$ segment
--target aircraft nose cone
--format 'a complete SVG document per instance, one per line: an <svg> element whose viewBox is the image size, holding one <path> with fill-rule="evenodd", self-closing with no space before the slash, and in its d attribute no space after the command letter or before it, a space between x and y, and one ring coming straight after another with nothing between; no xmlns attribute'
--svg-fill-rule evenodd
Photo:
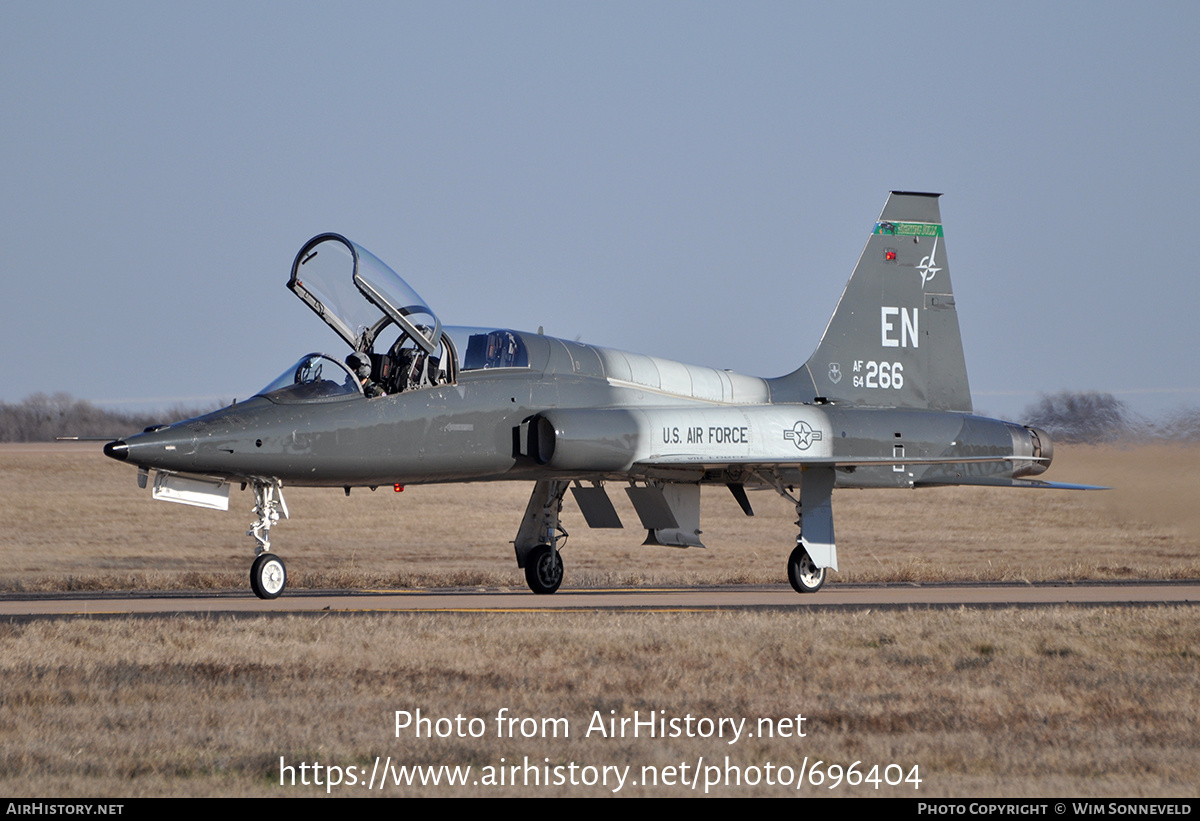
<svg viewBox="0 0 1200 821"><path fill-rule="evenodd" d="M128 457L128 453L129 449L127 443L122 440L116 440L106 444L103 449L104 454L109 457L119 461L125 461Z"/></svg>

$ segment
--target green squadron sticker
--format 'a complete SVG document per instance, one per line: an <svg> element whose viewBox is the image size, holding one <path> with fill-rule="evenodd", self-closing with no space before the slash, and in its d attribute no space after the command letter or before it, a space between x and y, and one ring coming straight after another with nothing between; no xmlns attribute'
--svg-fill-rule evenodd
<svg viewBox="0 0 1200 821"><path fill-rule="evenodd" d="M943 237L942 224L908 222L877 222L873 233L877 235L902 236L916 236Z"/></svg>

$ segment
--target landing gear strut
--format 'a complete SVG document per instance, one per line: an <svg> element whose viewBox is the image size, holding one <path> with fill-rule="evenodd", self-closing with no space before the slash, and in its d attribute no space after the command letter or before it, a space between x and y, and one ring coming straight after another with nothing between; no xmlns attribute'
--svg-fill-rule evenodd
<svg viewBox="0 0 1200 821"><path fill-rule="evenodd" d="M270 528L280 520L280 510L284 518L288 518L288 509L282 493L282 485L277 479L271 482L253 481L256 503L253 511L258 517L246 534L256 539L256 557L251 570L251 587L256 596L262 599L275 599L282 593L286 583L286 569L282 560L270 552Z"/></svg>

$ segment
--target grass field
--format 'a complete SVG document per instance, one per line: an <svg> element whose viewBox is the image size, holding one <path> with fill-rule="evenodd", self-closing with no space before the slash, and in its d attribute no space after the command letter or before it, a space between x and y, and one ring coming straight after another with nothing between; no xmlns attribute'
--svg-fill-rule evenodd
<svg viewBox="0 0 1200 821"><path fill-rule="evenodd" d="M1200 780L1200 613L1193 608L1062 608L1044 610L665 614L446 614L215 619L197 617L47 621L0 625L0 791L13 796L262 795L324 794L310 765L336 766L344 783L332 795L363 795L377 755L395 765L471 766L474 781L501 763L563 768L561 786L386 786L378 795L608 795L615 784L571 785L569 778L626 772L620 795L703 794L705 778L716 778L715 795L1082 796L1195 796ZM1200 575L1200 451L1195 448L1063 449L1049 478L1114 485L1112 492L1080 493L964 489L834 493L843 580L918 579L1194 578ZM9 591L74 587L244 587L250 556L250 494L235 494L230 514L157 503L136 488L133 471L89 451L9 448L1 451L0 585ZM296 584L317 586L463 584L524 587L509 547L529 489L499 485L356 492L296 490L287 494L293 517L273 533ZM778 581L794 536L791 507L772 494L751 495L758 516L747 520L727 493L706 493L702 522L709 551L640 547L640 531L588 531L568 501L567 585ZM636 712L670 718L745 719L755 738L584 738L592 718L630 718ZM409 729L396 736L395 712L419 710L426 717L481 718L481 738L415 738ZM518 718L565 719L570 737L498 738L495 717L502 708ZM806 737L761 737L759 719L779 730L803 714ZM900 784L845 783L875 767ZM311 786L280 786L281 762L293 772ZM666 784L701 772L698 788Z"/></svg>
<svg viewBox="0 0 1200 821"><path fill-rule="evenodd" d="M209 621L191 618L52 621L0 628L0 791L10 795L292 795L323 793L322 787L280 787L280 761L373 769L375 755L406 765L472 765L475 778L504 761L631 767L633 781L620 794L693 795L688 787L643 787L641 767L691 763L800 769L803 759L841 765L918 767L919 785L802 788L745 783L711 789L717 795L1076 796L1195 796L1200 765L1200 629L1194 608L1132 609L1064 608L1032 611L934 611L903 613L519 614L447 614ZM673 717L745 718L755 730L759 720L804 717L805 738L668 739L584 737L593 717L631 717L635 710ZM395 737L395 711L417 711L428 717L480 717L487 726L480 739ZM386 787L379 795L606 795L611 786L451 787ZM567 718L569 738L497 738L495 717L502 707L513 717ZM365 787L344 785L334 795L367 795Z"/></svg>

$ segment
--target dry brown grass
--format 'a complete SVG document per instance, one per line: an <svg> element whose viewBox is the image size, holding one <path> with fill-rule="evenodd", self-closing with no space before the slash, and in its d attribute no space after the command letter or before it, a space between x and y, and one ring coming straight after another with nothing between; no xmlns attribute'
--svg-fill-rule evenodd
<svg viewBox="0 0 1200 821"><path fill-rule="evenodd" d="M1144 446L1135 448L1061 447L1049 477L1061 481L1112 485L1111 491L1087 492L952 488L912 491L838 491L834 497L842 581L1046 580L1100 578L1195 578L1200 572L1200 446ZM228 514L153 501L135 485L133 469L104 459L95 448L0 448L0 589L244 588L254 545L244 534L251 521L252 495L234 490ZM524 586L510 547L531 488L525 483L497 483L354 492L347 499L339 489L287 489L292 517L273 530L275 548L288 562L291 585L298 587ZM610 494L628 528L624 530L588 530L569 496L565 507L567 586L784 582L783 567L794 540L794 509L772 492L750 494L757 516L746 519L724 488L705 488L701 521L708 550L641 547L644 534L624 494L617 488Z"/></svg>
<svg viewBox="0 0 1200 821"><path fill-rule="evenodd" d="M0 791L10 795L303 795L323 792L319 787L279 787L279 762L370 767L376 754L407 764L495 766L501 759L634 767L697 761L799 767L802 761L920 765L921 787L804 789L799 795L1000 796L1195 796L1200 765L1200 625L1192 608L822 613L594 614L448 614L207 621L198 618L46 621L0 628ZM665 709L667 716L806 717L807 738L746 738L732 745L716 740L582 737L594 710L619 716ZM476 740L395 738L394 711L419 709L427 716L478 716L488 720L486 737ZM492 719L502 706L515 716L566 717L570 739L497 739ZM602 788L387 788L382 795L603 795ZM796 795L796 791L764 785L716 790L717 795ZM689 794L688 789L627 787L623 794ZM334 794L366 795L362 787L341 787Z"/></svg>

